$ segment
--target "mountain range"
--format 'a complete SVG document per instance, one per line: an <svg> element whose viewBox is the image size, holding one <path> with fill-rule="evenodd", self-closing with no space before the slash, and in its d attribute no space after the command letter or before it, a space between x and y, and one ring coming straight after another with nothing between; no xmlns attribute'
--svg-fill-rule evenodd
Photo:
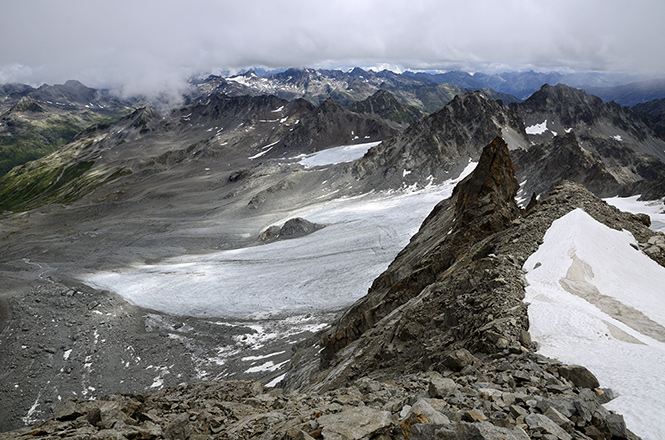
<svg viewBox="0 0 665 440"><path fill-rule="evenodd" d="M13 168L0 178L1 272L0 315L2 372L0 426L6 430L55 416L23 432L54 436L115 435L127 438L183 438L199 436L270 438L636 438L632 431L650 439L655 425L636 426L634 416L610 413L601 404L621 401L586 369L543 357L531 337L524 271L538 269L525 263L541 246L554 222L579 208L607 227L628 231L636 241L618 253L635 252L662 268L665 261L665 239L648 226L659 217L620 212L599 199L615 196L654 201L659 211L665 194L665 144L658 122L663 113L657 101L628 108L564 84L533 86L543 75L427 74L293 69L259 76L254 72L227 78L212 76L194 82L182 106L166 110L132 105L74 82L38 88L4 86L4 117L38 121L42 112L72 118L95 114L51 153ZM660 339L660 318L625 300L611 305L611 337L627 339L615 327L659 353L642 335ZM598 292L585 300L598 305L606 286L592 283L599 269L582 265L563 277L580 291ZM254 382L175 386L200 380L260 380L271 387L280 384L283 395ZM633 306L645 316L620 317ZM97 397L98 406L68 397ZM199 402L211 400L205 416ZM567 78L554 75L546 78L553 83ZM349 434L340 425L358 428Z"/></svg>
<svg viewBox="0 0 665 440"><path fill-rule="evenodd" d="M0 87L0 175L4 174L14 167L54 151L71 141L77 133L92 125L109 123L133 110L128 103L110 96L106 93L85 86L79 82L72 80L60 85L43 85L37 88L19 84L7 84Z"/></svg>

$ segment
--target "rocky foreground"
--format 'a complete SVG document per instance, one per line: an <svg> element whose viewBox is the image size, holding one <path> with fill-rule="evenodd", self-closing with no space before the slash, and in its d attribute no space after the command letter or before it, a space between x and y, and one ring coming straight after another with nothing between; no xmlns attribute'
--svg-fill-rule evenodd
<svg viewBox="0 0 665 440"><path fill-rule="evenodd" d="M653 245L655 233L647 228L649 218L619 212L576 184L562 184L546 199L521 211L513 201L518 187L506 144L499 138L486 147L476 170L456 188L452 198L438 205L411 241L384 274L376 280L370 291L321 335L299 345L292 356L290 370L281 388L267 388L258 382L207 382L172 387L154 393L113 395L95 400L71 400L59 405L51 419L18 431L0 434L0 439L23 438L138 439L309 439L550 439L635 439L620 416L601 406L614 397L585 367L565 365L537 354L528 332L527 304L523 304L525 282L521 265L536 250L551 222L578 207L609 227L628 230L653 259L664 264L665 248Z"/></svg>

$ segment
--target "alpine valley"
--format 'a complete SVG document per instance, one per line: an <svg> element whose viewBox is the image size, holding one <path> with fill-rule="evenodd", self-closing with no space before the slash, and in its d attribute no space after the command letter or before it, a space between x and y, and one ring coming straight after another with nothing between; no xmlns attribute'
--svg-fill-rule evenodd
<svg viewBox="0 0 665 440"><path fill-rule="evenodd" d="M180 104L167 108L143 99L124 100L75 82L37 88L10 83L0 89L0 439L29 438L126 439L548 439L663 439L662 411L665 406L665 141L663 81L623 76L523 72L498 74L378 72L356 68L349 71L298 69L193 79Z"/></svg>

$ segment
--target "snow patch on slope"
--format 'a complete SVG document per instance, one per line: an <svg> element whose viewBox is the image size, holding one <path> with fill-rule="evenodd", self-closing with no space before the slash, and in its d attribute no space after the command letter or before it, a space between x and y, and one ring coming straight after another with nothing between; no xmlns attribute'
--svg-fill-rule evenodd
<svg viewBox="0 0 665 440"><path fill-rule="evenodd" d="M544 133L548 130L547 125L547 119L542 122L543 123L533 125L528 127L526 127L526 133L532 135L540 135Z"/></svg>
<svg viewBox="0 0 665 440"><path fill-rule="evenodd" d="M305 156L305 157L298 162L308 168L313 167L333 164L353 161L360 158L371 148L381 143L380 141L378 142L374 142L352 145L348 145L330 148Z"/></svg>
<svg viewBox="0 0 665 440"><path fill-rule="evenodd" d="M665 233L665 199L650 201L642 201L638 200L642 195L636 195L624 198L620 197L605 198L604 201L622 211L634 213L643 213L648 215L651 219L651 229L657 231Z"/></svg>
<svg viewBox="0 0 665 440"><path fill-rule="evenodd" d="M567 363L584 365L597 376L602 386L612 388L619 396L605 406L624 415L628 428L646 440L662 438L661 410L665 407L665 382L661 379L665 374L665 296L661 287L665 284L665 269L631 246L635 241L630 233L611 229L598 222L579 208L552 223L545 236L543 244L524 264L528 284L525 301L530 303L528 310L532 336L540 345L540 353Z"/></svg>

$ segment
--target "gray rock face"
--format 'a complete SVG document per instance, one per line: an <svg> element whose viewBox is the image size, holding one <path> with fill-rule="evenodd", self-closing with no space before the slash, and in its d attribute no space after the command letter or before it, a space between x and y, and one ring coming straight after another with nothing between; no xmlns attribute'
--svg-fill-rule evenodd
<svg viewBox="0 0 665 440"><path fill-rule="evenodd" d="M457 390L457 385L453 379L447 378L439 377L432 377L430 381L428 392L431 397L436 398L444 398L450 394Z"/></svg>
<svg viewBox="0 0 665 440"><path fill-rule="evenodd" d="M457 96L441 110L424 118L393 138L372 149L360 160L353 164L353 172L370 188L384 189L416 184L424 185L428 181L442 181L458 175L461 170L468 165L469 159L478 160L484 147L494 139L505 131L515 134L511 148L530 145L524 133L524 127L517 113L500 103L492 100L481 92L471 92L461 96Z"/></svg>

